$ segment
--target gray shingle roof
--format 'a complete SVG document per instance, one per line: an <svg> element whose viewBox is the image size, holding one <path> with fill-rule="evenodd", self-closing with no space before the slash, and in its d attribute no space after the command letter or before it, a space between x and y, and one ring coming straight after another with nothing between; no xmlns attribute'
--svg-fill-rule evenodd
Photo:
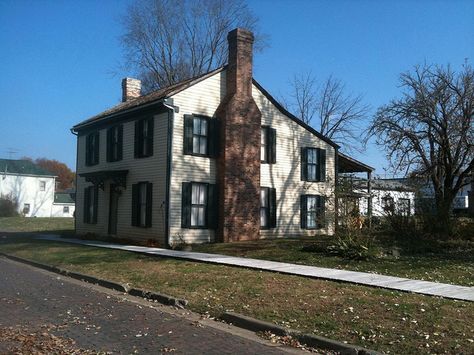
<svg viewBox="0 0 474 355"><path fill-rule="evenodd" d="M32 162L28 160L20 160L4 159L0 159L0 174L8 173L9 174L27 175L50 176L54 176L56 175L40 167Z"/></svg>

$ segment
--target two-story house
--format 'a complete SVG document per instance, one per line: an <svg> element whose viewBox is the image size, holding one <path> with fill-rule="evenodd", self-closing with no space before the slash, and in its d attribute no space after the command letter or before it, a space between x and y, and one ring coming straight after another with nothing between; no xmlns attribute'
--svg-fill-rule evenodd
<svg viewBox="0 0 474 355"><path fill-rule="evenodd" d="M237 29L228 34L229 50L228 65L141 97L139 80L127 78L122 81L123 102L112 108L74 126L72 130L77 136L77 191L76 234L92 233L142 241L152 239L165 247L179 238L189 243L237 241L262 238L328 234L333 234L335 227L335 187L338 146L333 142L285 110L252 76L252 54L253 34L245 30Z"/></svg>
<svg viewBox="0 0 474 355"><path fill-rule="evenodd" d="M0 197L8 198L16 203L18 213L26 217L51 217L55 190L55 181L56 177L51 173L41 168L28 160L0 159Z"/></svg>

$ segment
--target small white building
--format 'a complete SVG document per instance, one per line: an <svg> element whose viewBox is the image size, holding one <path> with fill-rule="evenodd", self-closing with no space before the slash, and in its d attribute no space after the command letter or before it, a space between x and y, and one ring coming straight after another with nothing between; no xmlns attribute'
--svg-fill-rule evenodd
<svg viewBox="0 0 474 355"><path fill-rule="evenodd" d="M48 217L57 216L72 217L74 210L74 202L72 201L63 199L62 197L55 201L55 184L56 176L34 164L32 161L25 160L0 159L0 197L8 198L17 203L17 209L18 213L26 217Z"/></svg>
<svg viewBox="0 0 474 355"><path fill-rule="evenodd" d="M406 179L374 179L372 182L372 216L385 216L389 213L394 213L400 215L411 216L415 214L415 189L408 184ZM361 214L367 214L367 203L361 203Z"/></svg>
<svg viewBox="0 0 474 355"><path fill-rule="evenodd" d="M52 206L52 210L51 217L74 217L75 213L75 193L63 192L56 192L54 196L54 202Z"/></svg>

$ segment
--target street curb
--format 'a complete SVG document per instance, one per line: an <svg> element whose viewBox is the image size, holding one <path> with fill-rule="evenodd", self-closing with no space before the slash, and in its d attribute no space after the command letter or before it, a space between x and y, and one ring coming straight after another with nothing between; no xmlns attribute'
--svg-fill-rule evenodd
<svg viewBox="0 0 474 355"><path fill-rule="evenodd" d="M163 304L173 306L184 309L187 306L188 302L187 300L178 298L164 294L154 292L150 291L132 288L128 292L131 296L136 296L152 300L155 300Z"/></svg>
<svg viewBox="0 0 474 355"><path fill-rule="evenodd" d="M284 336L288 335L294 338L304 345L326 350L335 351L344 355L375 355L379 354L378 352L354 345L342 343L331 339L320 336L310 334L306 334L267 322L232 312L225 312L219 318L235 326L243 328L251 331L258 332L268 331L279 336Z"/></svg>
<svg viewBox="0 0 474 355"><path fill-rule="evenodd" d="M97 285L131 295L153 300L165 305L173 306L184 309L188 303L186 299L177 298L167 295L150 291L133 288L130 289L125 285L111 281L102 279L92 276L66 270L55 267L50 265L44 264L8 254L2 253L0 251L0 256L3 256L14 261L19 262L48 271L70 277L78 280Z"/></svg>

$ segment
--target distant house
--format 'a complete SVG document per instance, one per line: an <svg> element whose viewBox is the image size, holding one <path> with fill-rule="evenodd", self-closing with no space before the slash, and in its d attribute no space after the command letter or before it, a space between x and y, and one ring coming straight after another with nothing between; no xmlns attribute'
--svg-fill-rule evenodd
<svg viewBox="0 0 474 355"><path fill-rule="evenodd" d="M55 182L56 177L51 173L39 167L32 162L27 160L20 160L0 159L0 196L9 198L17 203L19 213L27 217L50 217L52 213L52 207L54 202Z"/></svg>
<svg viewBox="0 0 474 355"><path fill-rule="evenodd" d="M303 122L283 108L252 76L252 49L253 35L248 31L237 29L229 33L229 64L199 77L184 81L143 96L140 92L140 81L129 78L122 80L123 102L112 108L74 126L72 131L77 134L77 191L76 232L80 234L92 233L141 240L153 239L166 246L178 240L194 243L327 234L333 234L335 227L335 188L337 177L338 145Z"/></svg>
<svg viewBox="0 0 474 355"><path fill-rule="evenodd" d="M74 217L75 213L75 193L69 192L56 192L54 196L54 202L52 206L52 210L51 217Z"/></svg>

